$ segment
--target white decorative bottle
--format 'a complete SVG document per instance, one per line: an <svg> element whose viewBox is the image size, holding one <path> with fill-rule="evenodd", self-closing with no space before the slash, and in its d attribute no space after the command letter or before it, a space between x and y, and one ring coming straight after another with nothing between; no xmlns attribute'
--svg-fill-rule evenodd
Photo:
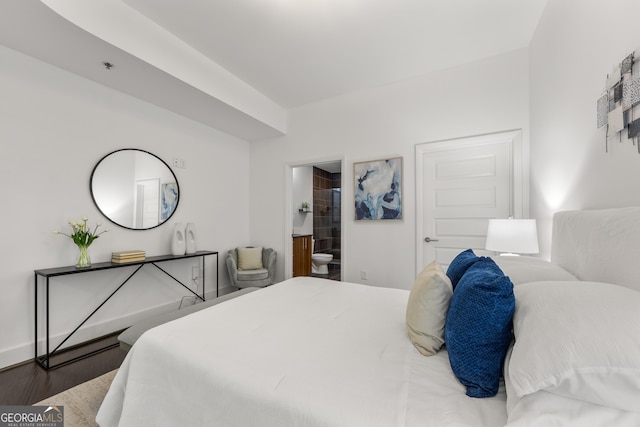
<svg viewBox="0 0 640 427"><path fill-rule="evenodd" d="M174 226L171 243L171 251L173 255L184 255L186 250L185 235L185 228L182 223L178 222Z"/></svg>
<svg viewBox="0 0 640 427"><path fill-rule="evenodd" d="M191 223L187 223L185 232L186 248L186 254L193 254L197 251L197 247L196 232L194 223L189 222Z"/></svg>

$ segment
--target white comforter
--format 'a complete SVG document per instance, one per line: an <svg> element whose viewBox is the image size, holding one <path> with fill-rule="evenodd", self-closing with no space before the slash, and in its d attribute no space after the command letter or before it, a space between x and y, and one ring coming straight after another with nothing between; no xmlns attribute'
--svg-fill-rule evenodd
<svg viewBox="0 0 640 427"><path fill-rule="evenodd" d="M470 399L452 373L445 349L430 357L422 356L408 340L405 323L405 312L409 291L310 278L295 278L223 303L155 328L144 334L130 351L100 409L97 420L101 426L278 426L438 426L504 426L507 420L504 387L496 397L488 399Z"/></svg>

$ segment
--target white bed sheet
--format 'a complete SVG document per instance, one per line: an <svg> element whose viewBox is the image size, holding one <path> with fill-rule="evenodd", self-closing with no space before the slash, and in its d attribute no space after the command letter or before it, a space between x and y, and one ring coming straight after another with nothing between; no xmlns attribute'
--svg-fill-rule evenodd
<svg viewBox="0 0 640 427"><path fill-rule="evenodd" d="M252 426L439 426L504 426L506 422L506 397L503 386L496 397L485 399L470 398L452 373L445 349L430 357L422 356L412 345L406 333L405 312L409 291L304 277L292 279L198 312L150 330L141 337L130 351L100 409L97 420L101 426L166 426L189 425Z"/></svg>

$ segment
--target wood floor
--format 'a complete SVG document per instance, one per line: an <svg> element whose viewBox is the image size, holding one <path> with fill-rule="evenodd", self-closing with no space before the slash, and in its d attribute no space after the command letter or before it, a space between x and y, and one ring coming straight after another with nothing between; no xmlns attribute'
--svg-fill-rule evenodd
<svg viewBox="0 0 640 427"><path fill-rule="evenodd" d="M108 372L120 366L126 354L121 348L117 347L96 354L92 356L46 371L33 361L0 370L0 405L30 405ZM81 353L103 347L107 344L117 343L117 333L76 348L72 352Z"/></svg>

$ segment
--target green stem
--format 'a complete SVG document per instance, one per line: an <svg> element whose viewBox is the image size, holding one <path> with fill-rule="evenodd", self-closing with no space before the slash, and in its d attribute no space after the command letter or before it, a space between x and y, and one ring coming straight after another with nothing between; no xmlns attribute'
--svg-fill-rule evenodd
<svg viewBox="0 0 640 427"><path fill-rule="evenodd" d="M77 245L80 251L80 255L78 259L78 261L76 265L77 268L83 268L90 267L91 263L90 258L88 252L89 245L77 244L79 245Z"/></svg>

